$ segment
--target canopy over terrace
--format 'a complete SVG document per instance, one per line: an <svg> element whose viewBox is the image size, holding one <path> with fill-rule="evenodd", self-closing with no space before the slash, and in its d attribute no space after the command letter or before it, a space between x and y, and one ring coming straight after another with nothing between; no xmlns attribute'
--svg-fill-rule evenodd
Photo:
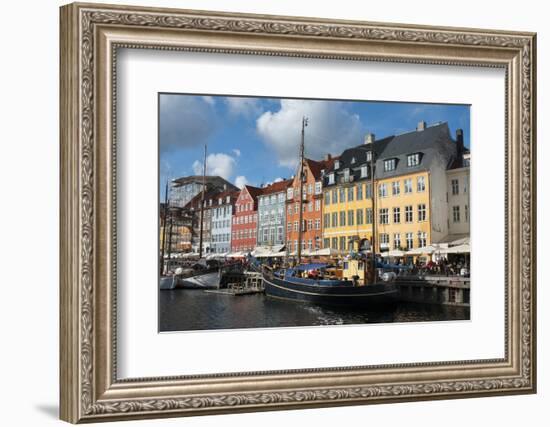
<svg viewBox="0 0 550 427"><path fill-rule="evenodd" d="M396 249L394 249L387 252L383 252L381 256L386 258L389 257L403 257L407 255L408 254L407 252Z"/></svg>
<svg viewBox="0 0 550 427"><path fill-rule="evenodd" d="M254 251L250 254L256 258L267 258L280 257L285 256L285 251L284 253L285 245L280 243L279 245L267 246L259 246L254 249Z"/></svg>
<svg viewBox="0 0 550 427"><path fill-rule="evenodd" d="M454 246L441 250L441 253L448 254L469 254L470 252L470 244L468 243L469 244L464 244L456 246Z"/></svg>

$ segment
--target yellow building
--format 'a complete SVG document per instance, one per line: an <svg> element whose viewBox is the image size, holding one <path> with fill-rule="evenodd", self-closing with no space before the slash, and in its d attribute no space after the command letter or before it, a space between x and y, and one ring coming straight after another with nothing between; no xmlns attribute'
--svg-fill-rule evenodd
<svg viewBox="0 0 550 427"><path fill-rule="evenodd" d="M370 133L363 144L346 150L334 161L334 167L324 173L323 190L323 245L346 253L364 243L365 239L371 241L374 219L376 234L375 244L377 253L397 249L406 250L425 246L439 241L449 234L447 180L447 169L461 159L463 147L457 133L458 144L452 139L446 122L428 127L421 121L415 131L378 140ZM372 191L371 166L374 170L374 213Z"/></svg>

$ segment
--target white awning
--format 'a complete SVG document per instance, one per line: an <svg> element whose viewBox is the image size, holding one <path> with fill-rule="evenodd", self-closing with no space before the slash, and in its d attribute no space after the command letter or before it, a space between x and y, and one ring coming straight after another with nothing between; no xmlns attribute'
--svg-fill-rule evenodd
<svg viewBox="0 0 550 427"><path fill-rule="evenodd" d="M447 254L461 254L470 253L470 245L468 244L463 244L461 245L455 246L444 249L440 252Z"/></svg>

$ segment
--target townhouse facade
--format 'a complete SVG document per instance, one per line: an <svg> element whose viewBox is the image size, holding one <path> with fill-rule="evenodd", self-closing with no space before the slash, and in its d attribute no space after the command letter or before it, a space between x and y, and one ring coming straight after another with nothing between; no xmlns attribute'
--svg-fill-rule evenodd
<svg viewBox="0 0 550 427"><path fill-rule="evenodd" d="M327 169L332 167L334 159L328 155L323 161L316 161L305 158L303 168L304 173L302 179L300 179L300 174L296 174L290 186L287 190L286 211L286 239L287 251L290 253L296 253L300 244L301 244L301 249L311 251L322 248L322 201L323 195L322 184L322 179ZM302 197L302 224L300 225L300 197ZM302 227L301 243L299 239L299 227Z"/></svg>
<svg viewBox="0 0 550 427"><path fill-rule="evenodd" d="M255 187L246 185L240 192L235 203L235 211L232 217L231 248L231 252L250 252L255 249L257 238L258 212L258 197L261 193L262 189Z"/></svg>
<svg viewBox="0 0 550 427"><path fill-rule="evenodd" d="M283 245L286 241L286 215L285 211L286 205L286 193L287 189L291 184L293 180L283 180L262 188L262 192L258 196L258 221L257 246L266 246Z"/></svg>
<svg viewBox="0 0 550 427"><path fill-rule="evenodd" d="M210 253L217 254L225 254L231 251L231 241L232 219L234 211L234 206L240 192L233 190L227 190L227 191L217 194L213 201L213 205L210 209L211 213L211 232Z"/></svg>

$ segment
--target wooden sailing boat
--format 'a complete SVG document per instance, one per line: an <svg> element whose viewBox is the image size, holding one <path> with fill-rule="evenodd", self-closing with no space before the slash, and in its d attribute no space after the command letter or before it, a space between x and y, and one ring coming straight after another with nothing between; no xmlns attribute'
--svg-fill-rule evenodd
<svg viewBox="0 0 550 427"><path fill-rule="evenodd" d="M263 282L266 295L273 297L320 304L335 305L346 305L375 306L394 301L397 291L396 284L384 282L377 283L374 279L367 283L360 283L356 280L340 279L332 277L327 264L317 263L303 264L301 259L302 223L302 210L303 198L301 193L304 179L305 143L305 128L308 124L307 118L303 117L302 124L299 166L300 187L299 202L300 221L298 231L297 265L293 268L275 271L263 270ZM375 262L373 257L373 268Z"/></svg>

